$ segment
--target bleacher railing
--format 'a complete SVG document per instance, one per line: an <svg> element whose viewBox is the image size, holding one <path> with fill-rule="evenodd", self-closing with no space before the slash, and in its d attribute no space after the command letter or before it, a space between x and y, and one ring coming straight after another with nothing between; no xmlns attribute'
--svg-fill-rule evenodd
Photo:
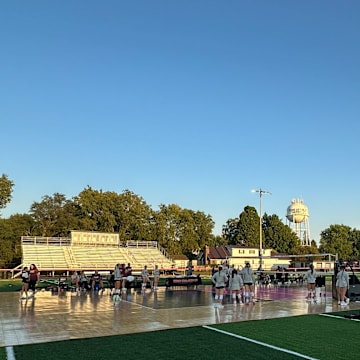
<svg viewBox="0 0 360 360"><path fill-rule="evenodd" d="M147 262L168 266L173 263L171 256L167 253L165 249L160 246L157 241L133 240L116 244L96 243L78 243L70 238L59 237L23 236L21 238L21 245L25 247L23 250L25 255L25 248L27 248L26 255L26 260L23 255L23 260L28 261L29 255L32 261L36 261L40 268L46 270L53 270L70 268L75 269L81 269L90 267L95 268L113 268L113 260L111 255L107 261L105 255L100 252L101 248L117 247L125 250L124 259L121 261L131 262L134 267L142 267ZM74 252L75 249L99 248L98 259L81 259L78 254ZM156 257L153 254L144 258L132 252L132 249L143 249L156 250L160 252L167 260ZM50 251L45 249L51 247L55 250L54 246L59 247L63 247L62 258L58 258L60 254L56 255L53 250L49 252L49 256L45 259L43 257L45 251ZM28 254L30 246L34 246L34 253Z"/></svg>
<svg viewBox="0 0 360 360"><path fill-rule="evenodd" d="M22 245L45 245L50 246L48 245L66 246L70 246L71 244L71 240L70 238L56 237L45 237L23 236L22 235L21 240Z"/></svg>

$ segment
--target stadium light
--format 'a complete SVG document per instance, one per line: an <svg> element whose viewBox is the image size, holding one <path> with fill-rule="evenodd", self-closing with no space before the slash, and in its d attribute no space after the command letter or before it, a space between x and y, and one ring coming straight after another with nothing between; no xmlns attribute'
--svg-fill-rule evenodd
<svg viewBox="0 0 360 360"><path fill-rule="evenodd" d="M259 193L259 198L260 202L259 207L259 219L260 217L259 228L260 232L259 239L259 270L263 270L262 267L263 264L262 259L262 255L263 250L262 243L262 195L265 194L271 194L271 192L264 190L260 188L261 189L254 189L250 191Z"/></svg>

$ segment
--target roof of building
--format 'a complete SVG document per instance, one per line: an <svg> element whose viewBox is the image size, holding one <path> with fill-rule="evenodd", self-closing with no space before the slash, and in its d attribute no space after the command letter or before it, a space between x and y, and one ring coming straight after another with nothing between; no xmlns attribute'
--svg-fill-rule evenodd
<svg viewBox="0 0 360 360"><path fill-rule="evenodd" d="M232 248L239 249L259 249L259 247L254 246L250 246L234 245L229 246ZM267 250L271 248L268 248L264 247L263 250Z"/></svg>
<svg viewBox="0 0 360 360"><path fill-rule="evenodd" d="M231 252L229 250L227 246L223 245L222 246L216 247L209 247L209 251L207 257L210 259L226 259L226 258L231 256Z"/></svg>
<svg viewBox="0 0 360 360"><path fill-rule="evenodd" d="M188 260L188 257L185 255L181 255L182 254L178 255L173 255L171 256L173 260Z"/></svg>

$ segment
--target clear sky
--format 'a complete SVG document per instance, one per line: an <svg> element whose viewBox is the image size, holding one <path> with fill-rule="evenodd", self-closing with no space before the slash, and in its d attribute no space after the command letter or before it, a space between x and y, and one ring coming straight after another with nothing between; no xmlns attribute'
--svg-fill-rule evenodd
<svg viewBox="0 0 360 360"><path fill-rule="evenodd" d="M259 196L250 190L262 188L273 193L263 197L263 212L276 214L285 222L286 211L293 198L302 198L309 208L311 237L318 241L321 231L333 224L341 224L360 229L360 170L359 166L360 96L360 1L310 0L226 0L156 0L58 1L54 0L20 1L0 1L0 119L1 139L0 174L5 173L15 182L12 202L1 212L5 218L15 213L27 213L32 203L57 192L73 198L88 185L97 190L121 192L127 188L140 196L157 211L159 204L177 204L183 208L202 211L211 215L216 224L214 233L219 234L227 219L237 217L247 205L259 208Z"/></svg>

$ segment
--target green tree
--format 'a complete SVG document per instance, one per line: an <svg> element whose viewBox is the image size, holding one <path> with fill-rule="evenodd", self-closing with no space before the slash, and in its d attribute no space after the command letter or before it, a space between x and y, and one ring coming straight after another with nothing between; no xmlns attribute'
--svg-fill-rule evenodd
<svg viewBox="0 0 360 360"><path fill-rule="evenodd" d="M353 252L352 253L353 259L359 259L360 253L360 230L354 229L353 228L350 232L349 236L349 240L352 244L353 248Z"/></svg>
<svg viewBox="0 0 360 360"><path fill-rule="evenodd" d="M151 207L139 196L128 190L124 190L120 195L115 192L106 192L95 190L90 187L86 187L78 196L74 197L74 201L82 230L93 231L114 232L119 234L121 241L125 242L128 240L152 240L151 228L153 213Z"/></svg>
<svg viewBox="0 0 360 360"><path fill-rule="evenodd" d="M31 206L30 213L35 223L34 231L33 235L48 237L65 237L69 235L69 231L77 229L77 222L75 216L75 208L72 202L66 199L65 195L56 192L53 196L45 195L40 202L34 202Z"/></svg>
<svg viewBox="0 0 360 360"><path fill-rule="evenodd" d="M166 249L169 254L181 254L182 252L180 242L180 235L179 226L181 209L178 205L174 204L166 205L161 203L159 211L155 214L156 230L156 234L160 245Z"/></svg>
<svg viewBox="0 0 360 360"><path fill-rule="evenodd" d="M214 223L210 215L207 215L200 211L195 211L188 209L183 209L175 204L167 205L161 204L159 211L154 213L154 229L155 237L164 248L171 254L184 254L192 260L197 252L204 248L205 245L212 245L214 242L214 237L212 234Z"/></svg>
<svg viewBox="0 0 360 360"><path fill-rule="evenodd" d="M264 236L263 247L271 248L278 252L278 253L293 254L295 249L300 245L300 241L294 232L286 225L281 221L277 215L267 215L266 212L263 216L263 226Z"/></svg>
<svg viewBox="0 0 360 360"><path fill-rule="evenodd" d="M340 259L349 259L353 258L354 252L354 247L352 242L351 233L351 227L344 225L340 225L330 225L330 227L321 232L320 237L320 246L319 248L320 252L325 253L338 254Z"/></svg>
<svg viewBox="0 0 360 360"><path fill-rule="evenodd" d="M228 243L224 236L220 235L213 236L213 238L209 244L207 245L212 246L218 246L227 245Z"/></svg>
<svg viewBox="0 0 360 360"><path fill-rule="evenodd" d="M260 219L255 208L250 206L246 206L243 211L238 218L230 219L227 221L226 225L224 225L222 230L223 236L230 245L237 245L253 247L259 247L260 227L259 223Z"/></svg>
<svg viewBox="0 0 360 360"><path fill-rule="evenodd" d="M142 197L129 190L124 190L120 195L120 200L118 204L118 215L119 222L118 222L120 238L126 240L156 240L153 235L152 229L153 231L152 223L154 212Z"/></svg>
<svg viewBox="0 0 360 360"><path fill-rule="evenodd" d="M225 241L228 244L234 245L238 243L239 239L239 232L238 228L239 218L231 218L227 220L225 225L223 225L222 230L222 234L221 236Z"/></svg>
<svg viewBox="0 0 360 360"><path fill-rule="evenodd" d="M192 259L197 252L203 248L207 244L211 241L211 236L214 224L214 223L211 217L199 211L196 212L192 210L186 209L182 209L180 215L179 230L180 244L182 253Z"/></svg>
<svg viewBox="0 0 360 360"><path fill-rule="evenodd" d="M304 256L300 256L294 259L294 261L299 262L297 261L308 263L308 264L313 262L317 260L322 260L322 257L310 256L305 256L307 255L314 255L319 254L319 251L317 247L315 242L314 242L309 246L303 246L299 245L293 249L292 254L295 255L304 255Z"/></svg>
<svg viewBox="0 0 360 360"><path fill-rule="evenodd" d="M0 232L1 236L0 241L0 266L5 267L5 265L10 266L14 266L20 264L21 260L21 236L32 235L35 223L31 216L27 214L16 214L11 216L7 219L0 219Z"/></svg>
<svg viewBox="0 0 360 360"><path fill-rule="evenodd" d="M73 199L76 210L76 214L82 231L91 231L114 232L117 227L116 215L114 213L114 209L116 205L116 198L117 194L108 192L102 192L102 190L95 190L88 186L76 196Z"/></svg>
<svg viewBox="0 0 360 360"><path fill-rule="evenodd" d="M7 204L11 201L13 188L14 184L12 180L10 180L6 174L2 174L0 178L0 210L6 207Z"/></svg>

